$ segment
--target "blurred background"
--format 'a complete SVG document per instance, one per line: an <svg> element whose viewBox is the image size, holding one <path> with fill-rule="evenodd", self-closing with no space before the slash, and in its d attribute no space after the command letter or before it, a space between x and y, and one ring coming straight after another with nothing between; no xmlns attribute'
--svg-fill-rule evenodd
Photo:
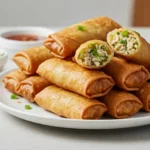
<svg viewBox="0 0 150 150"><path fill-rule="evenodd" d="M73 24L81 21L87 19L98 16L108 16L113 19L120 23L121 25L126 26L149 26L150 24L149 18L150 10L149 5L150 7L150 0L0 0L0 26L32 26L61 27Z"/></svg>

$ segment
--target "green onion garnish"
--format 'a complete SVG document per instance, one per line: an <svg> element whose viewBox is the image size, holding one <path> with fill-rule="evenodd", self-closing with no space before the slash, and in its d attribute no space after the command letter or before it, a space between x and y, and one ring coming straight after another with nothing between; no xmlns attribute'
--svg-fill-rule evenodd
<svg viewBox="0 0 150 150"><path fill-rule="evenodd" d="M121 40L120 43L124 45L127 45L127 40Z"/></svg>
<svg viewBox="0 0 150 150"><path fill-rule="evenodd" d="M78 30L82 31L86 31L87 30L85 26L82 26L78 25Z"/></svg>
<svg viewBox="0 0 150 150"><path fill-rule="evenodd" d="M16 94L12 94L11 97L11 99L18 99L18 96Z"/></svg>
<svg viewBox="0 0 150 150"><path fill-rule="evenodd" d="M25 109L30 110L33 108L29 105L25 105Z"/></svg>
<svg viewBox="0 0 150 150"><path fill-rule="evenodd" d="M126 29L125 31L124 31L121 33L123 37L127 37L129 33Z"/></svg>

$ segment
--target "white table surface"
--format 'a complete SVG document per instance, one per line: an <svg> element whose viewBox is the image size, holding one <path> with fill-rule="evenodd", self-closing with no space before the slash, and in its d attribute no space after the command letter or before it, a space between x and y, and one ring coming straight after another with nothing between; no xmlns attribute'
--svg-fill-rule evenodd
<svg viewBox="0 0 150 150"><path fill-rule="evenodd" d="M115 150L142 150L140 149L146 150L150 150L150 125L139 127L126 129L106 130L78 130L58 128L40 125L25 121L17 118L8 114L2 110L0 110L0 150L57 150L98 150L102 149L108 150L106 149ZM146 38L150 41L150 29L147 28L143 29L138 28L137 31ZM15 65L10 59L4 69L5 70L16 67ZM1 31L7 28L0 28L0 32Z"/></svg>

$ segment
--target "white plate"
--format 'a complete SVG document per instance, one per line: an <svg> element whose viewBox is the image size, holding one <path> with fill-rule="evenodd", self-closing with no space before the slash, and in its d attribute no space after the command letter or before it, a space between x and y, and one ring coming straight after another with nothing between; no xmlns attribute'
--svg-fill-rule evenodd
<svg viewBox="0 0 150 150"><path fill-rule="evenodd" d="M50 112L46 111L35 104L31 103L25 99L20 97L18 100L13 100L9 97L11 97L11 93L6 90L2 82L0 82L0 97L1 95L0 102L0 107L5 111L12 115L25 120L45 125L59 127L67 128L82 129L108 129L123 128L140 126L150 124L150 113L142 112L137 113L136 115L130 118L124 119L116 119L108 118L104 117L99 120L82 120L68 119L60 117ZM25 104L29 104L33 109L31 110L27 110L24 108ZM9 72L10 71L6 71L0 74L0 81L2 81L3 76ZM18 103L19 100L22 103Z"/></svg>

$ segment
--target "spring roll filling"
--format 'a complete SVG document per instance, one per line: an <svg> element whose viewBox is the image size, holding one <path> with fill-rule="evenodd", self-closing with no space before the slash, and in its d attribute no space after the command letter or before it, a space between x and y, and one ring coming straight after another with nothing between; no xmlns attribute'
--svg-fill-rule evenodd
<svg viewBox="0 0 150 150"><path fill-rule="evenodd" d="M137 109L138 111L140 107L139 103L138 103L134 101L126 100L128 101L124 101L120 103L117 107L117 108L116 112L118 116L130 116L136 113L137 111Z"/></svg>
<svg viewBox="0 0 150 150"><path fill-rule="evenodd" d="M79 60L84 64L88 66L94 66L98 67L101 66L107 62L109 57L108 50L109 49L105 46L101 44L90 44L89 43L88 48L82 49L78 57Z"/></svg>
<svg viewBox="0 0 150 150"><path fill-rule="evenodd" d="M115 33L116 34L112 36L112 40L111 43L115 50L119 52L117 53L130 54L134 53L137 49L139 45L137 38L134 35L134 34L126 30L122 30L124 31L118 31Z"/></svg>

